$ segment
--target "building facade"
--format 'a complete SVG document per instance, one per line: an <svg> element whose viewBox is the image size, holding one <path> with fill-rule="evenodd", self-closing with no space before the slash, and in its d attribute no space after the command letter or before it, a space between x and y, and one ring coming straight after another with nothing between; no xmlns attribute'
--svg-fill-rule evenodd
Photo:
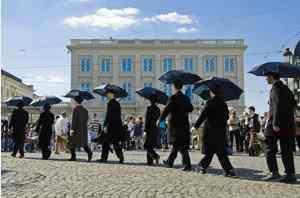
<svg viewBox="0 0 300 198"><path fill-rule="evenodd" d="M106 82L116 84L126 89L128 93L128 97L121 100L123 114L143 115L147 102L134 93L137 89L149 86L159 88L171 96L171 89L170 85L161 83L158 79L163 73L173 69L182 69L198 74L204 79L212 76L216 76L228 78L244 89L244 52L247 47L242 39L230 40L167 40L115 39L104 40L102 39L71 39L71 43L67 47L71 55L71 88L93 91L92 89ZM96 96L95 100L85 102L91 113L103 113L105 110L105 97ZM192 99L194 106L199 106L203 103L200 98L192 94L192 86L184 86L184 92ZM234 106L241 112L244 107L244 95L239 100L231 102L229 105Z"/></svg>
<svg viewBox="0 0 300 198"><path fill-rule="evenodd" d="M295 65L298 65L300 68L300 40L299 40L294 49L293 52L289 49L286 49L285 54L284 52L285 61ZM290 79L292 78L288 79L288 85L289 87L293 92L295 96L295 98L298 104L298 108L300 109L300 78L298 78ZM299 111L299 115L300 117L300 113Z"/></svg>

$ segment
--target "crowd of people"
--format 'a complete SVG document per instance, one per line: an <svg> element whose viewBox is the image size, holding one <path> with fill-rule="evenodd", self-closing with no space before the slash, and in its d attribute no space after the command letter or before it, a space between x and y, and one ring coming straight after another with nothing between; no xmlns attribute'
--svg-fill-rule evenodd
<svg viewBox="0 0 300 198"><path fill-rule="evenodd" d="M179 80L173 80L172 87L173 94L164 108L160 109L157 104L157 98L154 94L149 100L150 105L146 108L145 117L138 117L128 116L125 120L121 120L121 105L116 99L112 90L107 90L106 95L108 99L106 114L103 124L98 120L96 114L90 120L87 109L82 104L84 99L79 96L74 97L75 104L70 121L65 113L56 117L51 111L51 106L46 104L37 122L28 127L28 114L22 102L18 103L18 108L13 111L10 122L2 120L2 137L4 141L4 151L12 150L13 158L20 152L20 158L24 158L24 143L34 145L32 149L40 149L43 159L48 160L53 149L57 155L62 151L71 152L70 161L76 161L76 151L83 147L88 156L88 161L92 160L94 151L101 147L101 158L97 161L103 163L107 162L110 151L114 151L118 158L120 163L124 163L125 159L123 149L146 150L146 163L150 165L159 164L160 157L155 148L166 149L170 147L170 153L167 159L162 162L167 166L172 168L178 152L182 155L183 171L193 170L189 154L192 145L200 148L205 157L198 163L202 173L206 173L215 153L227 177L235 176L234 168L228 156L235 152L246 152L251 156L257 156L264 150L268 167L271 173L264 179L271 180L280 178L276 159L278 140L286 176L280 180L287 182L296 182L293 154L297 144L300 150L299 119L295 118L295 112L296 104L292 92L280 81L279 76L271 72L267 77L267 82L272 85L269 102L270 108L269 112L260 117L255 111L255 107L251 106L240 117L235 109L230 109L222 98L222 89L217 86L209 87L210 99L206 103L195 123L190 122L189 115L194 108L190 100L181 90L184 84ZM13 148L9 147L9 137L14 141Z"/></svg>

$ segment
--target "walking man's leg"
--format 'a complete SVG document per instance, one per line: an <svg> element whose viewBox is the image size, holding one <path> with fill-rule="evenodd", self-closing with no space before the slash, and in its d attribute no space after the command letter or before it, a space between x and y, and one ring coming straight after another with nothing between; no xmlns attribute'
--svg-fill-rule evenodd
<svg viewBox="0 0 300 198"><path fill-rule="evenodd" d="M235 174L233 170L234 169L229 159L228 155L224 152L217 152L217 156L221 165L224 170L225 170L226 174L225 176L234 176Z"/></svg>
<svg viewBox="0 0 300 198"><path fill-rule="evenodd" d="M182 170L186 171L190 171L191 169L191 163L189 154L188 149L189 148L182 148L181 147L180 152L182 156L182 162L184 166L184 169Z"/></svg>
<svg viewBox="0 0 300 198"><path fill-rule="evenodd" d="M286 176L280 181L285 182L296 182L295 171L294 161L293 154L294 145L291 143L295 141L294 138L295 137L280 137L279 139L280 141L281 153L283 165L284 165L285 169Z"/></svg>
<svg viewBox="0 0 300 198"><path fill-rule="evenodd" d="M120 164L124 163L124 157L122 149L119 142L114 142L113 145L113 147L117 156L119 159L119 163L122 163Z"/></svg>
<svg viewBox="0 0 300 198"><path fill-rule="evenodd" d="M270 180L279 179L280 177L278 170L278 166L276 156L277 151L278 153L277 142L277 137L271 136L266 136L266 141L265 139L266 147L266 159L268 168L271 174L271 175L263 179L266 180Z"/></svg>
<svg viewBox="0 0 300 198"><path fill-rule="evenodd" d="M165 165L170 166L168 167L173 167L174 160L176 159L178 151L178 149L176 145L173 145L171 151L167 160L163 161Z"/></svg>

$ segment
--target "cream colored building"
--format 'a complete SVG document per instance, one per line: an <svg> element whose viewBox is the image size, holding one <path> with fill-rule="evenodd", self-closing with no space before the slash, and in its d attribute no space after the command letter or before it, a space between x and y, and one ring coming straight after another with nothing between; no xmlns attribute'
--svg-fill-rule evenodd
<svg viewBox="0 0 300 198"><path fill-rule="evenodd" d="M203 79L215 76L229 78L243 89L244 87L244 52L247 47L242 39L225 40L227 39L207 40L194 39L190 40L185 39L171 40L117 39L71 39L71 43L67 47L71 54L71 89L80 89L91 90L103 83L107 82L120 85L128 91L129 95L126 99L121 100L123 113L128 114L143 115L147 103L134 92L138 89L147 86L155 87L164 91L168 94L171 94L171 89L169 85L165 85L158 80L161 74L172 69L184 69L199 74ZM91 113L95 112L102 114L105 110L105 99L96 95L96 100L85 102ZM191 97L195 107L200 106L203 101L191 93L192 87L184 87L184 92ZM239 100L229 103L242 111L244 107L244 95Z"/></svg>

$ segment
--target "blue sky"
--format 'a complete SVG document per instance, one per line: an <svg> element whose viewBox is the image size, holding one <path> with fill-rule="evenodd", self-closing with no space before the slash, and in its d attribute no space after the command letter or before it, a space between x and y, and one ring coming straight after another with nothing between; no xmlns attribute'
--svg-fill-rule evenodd
<svg viewBox="0 0 300 198"><path fill-rule="evenodd" d="M62 95L70 89L70 58L65 47L69 42L69 38L106 38L110 37L117 38L176 38L223 39L239 38L244 39L248 47L245 53L245 72L256 65L268 61L282 61L282 53L278 52L284 47L293 47L300 38L300 0L283 1L277 0L266 0L262 1L256 0L216 0L204 1L186 0L182 1L160 0L65 0L3 0L1 7L2 29L2 64L4 69L24 79L25 82L34 84L38 94L51 94ZM267 111L268 87L263 79L245 73L245 83L246 105L255 105L259 112ZM98 9L102 11L97 13Z"/></svg>

